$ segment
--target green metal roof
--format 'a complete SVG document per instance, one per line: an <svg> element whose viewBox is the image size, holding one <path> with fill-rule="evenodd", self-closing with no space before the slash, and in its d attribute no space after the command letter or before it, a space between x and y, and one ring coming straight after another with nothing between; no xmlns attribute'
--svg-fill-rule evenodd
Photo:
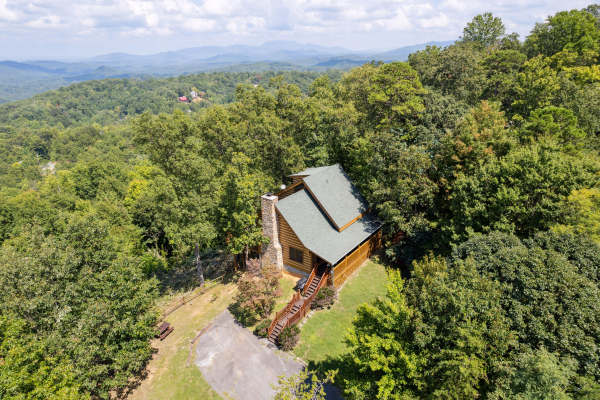
<svg viewBox="0 0 600 400"><path fill-rule="evenodd" d="M332 166L325 167L305 178L304 181L314 196L323 207L334 223L340 229L369 209L368 204L342 168L338 163Z"/></svg>
<svg viewBox="0 0 600 400"><path fill-rule="evenodd" d="M276 203L276 208L288 223L305 247L321 258L334 265L353 249L380 228L383 224L370 212L344 230L339 232L319 206L311 194L306 190L302 190Z"/></svg>
<svg viewBox="0 0 600 400"><path fill-rule="evenodd" d="M329 168L331 167L329 166L325 166L321 167L313 167L305 169L305 170L295 174L289 175L290 177L301 176L308 176Z"/></svg>

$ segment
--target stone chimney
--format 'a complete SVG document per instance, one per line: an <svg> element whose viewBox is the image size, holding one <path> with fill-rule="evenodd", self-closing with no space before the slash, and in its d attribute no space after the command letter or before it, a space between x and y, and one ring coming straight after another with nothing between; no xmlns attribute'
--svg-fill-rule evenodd
<svg viewBox="0 0 600 400"><path fill-rule="evenodd" d="M275 205L278 201L278 197L268 192L266 195L261 196L262 226L262 230L263 236L270 238L270 243L262 246L262 261L263 265L274 264L283 269L283 257L282 248L279 239L279 231L277 215Z"/></svg>

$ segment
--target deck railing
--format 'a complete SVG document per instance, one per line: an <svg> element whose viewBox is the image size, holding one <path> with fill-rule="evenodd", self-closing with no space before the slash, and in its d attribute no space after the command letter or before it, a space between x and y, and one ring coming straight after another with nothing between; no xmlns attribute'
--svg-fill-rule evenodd
<svg viewBox="0 0 600 400"><path fill-rule="evenodd" d="M268 328L268 337L270 337L272 332L275 328L279 321L289 313L290 313L292 308L299 300L303 299L302 306L287 319L282 329L295 324L304 317L305 317L314 299L318 292L323 286L332 284L331 269L327 269L325 273L321 276L314 292L308 297L304 298L306 291L313 279L315 279L315 269L313 269L303 291L299 291L295 293L289 303L284 308L277 312L275 317Z"/></svg>
<svg viewBox="0 0 600 400"><path fill-rule="evenodd" d="M340 287L362 263L372 256L375 251L380 247L381 238L381 234L379 231L367 241L355 249L352 253L348 255L334 267L333 278L333 286Z"/></svg>

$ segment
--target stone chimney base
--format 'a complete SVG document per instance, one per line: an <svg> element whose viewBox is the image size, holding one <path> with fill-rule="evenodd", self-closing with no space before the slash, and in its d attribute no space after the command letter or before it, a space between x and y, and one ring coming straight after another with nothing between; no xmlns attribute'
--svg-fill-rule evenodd
<svg viewBox="0 0 600 400"><path fill-rule="evenodd" d="M275 206L278 200L277 196L267 194L262 196L261 197L262 221L262 230L263 236L270 238L270 243L262 246L262 266L274 264L278 266L281 270L283 267L283 256L282 247L279 241L279 234L277 214Z"/></svg>

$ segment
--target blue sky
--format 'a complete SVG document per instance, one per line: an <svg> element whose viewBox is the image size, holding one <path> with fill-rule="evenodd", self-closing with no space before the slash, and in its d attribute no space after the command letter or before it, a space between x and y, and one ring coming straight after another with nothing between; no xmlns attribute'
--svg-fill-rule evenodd
<svg viewBox="0 0 600 400"><path fill-rule="evenodd" d="M586 7L590 1L526 0L450 0L434 1L412 0L292 0L271 1L265 0L41 0L0 0L0 59L82 59L96 55L117 52L147 54L196 46L242 44L259 45L269 40L291 40L328 46L341 46L355 50L378 49L389 49L432 41L450 40L459 37L466 23L479 13L490 12L502 18L509 32L518 32L523 39L535 23L543 21L547 16L561 10Z"/></svg>

